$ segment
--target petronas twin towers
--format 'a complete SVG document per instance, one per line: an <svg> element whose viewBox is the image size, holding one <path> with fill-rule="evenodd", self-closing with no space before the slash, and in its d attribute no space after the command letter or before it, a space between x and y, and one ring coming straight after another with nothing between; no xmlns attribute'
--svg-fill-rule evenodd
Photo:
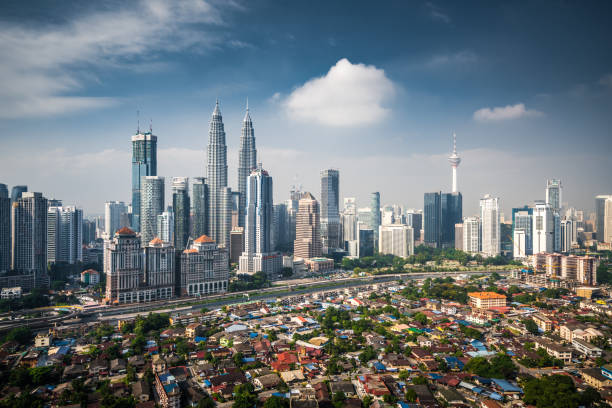
<svg viewBox="0 0 612 408"><path fill-rule="evenodd" d="M207 180L209 188L209 228L210 236L220 245L229 249L232 212L232 193L227 184L227 154L226 137L218 99L210 122L207 152ZM238 173L238 190L239 194L238 225L244 227L245 221L246 193L246 182L249 175L256 167L256 150L253 126L247 103L247 107L242 128L240 142Z"/></svg>

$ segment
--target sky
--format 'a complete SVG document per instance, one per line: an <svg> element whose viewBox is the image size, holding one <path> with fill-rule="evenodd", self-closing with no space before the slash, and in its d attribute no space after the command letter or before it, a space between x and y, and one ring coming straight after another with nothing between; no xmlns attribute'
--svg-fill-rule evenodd
<svg viewBox="0 0 612 408"><path fill-rule="evenodd" d="M101 214L106 200L130 201L131 134L151 126L158 137L158 175L165 176L168 187L172 176L205 176L208 123L218 97L228 140L229 187L236 187L239 138L247 98L255 129L258 159L273 177L275 202L285 201L293 184L320 197L320 170L328 168L340 169L341 197L356 197L358 206L367 207L371 191L381 192L381 203L423 208L423 192L451 190L451 169L447 158L452 149L452 134L456 131L459 156L458 181L466 216L478 213L479 199L486 194L500 197L503 212L543 198L547 178L560 178L563 184L563 203L592 212L596 194L612 194L612 26L607 18L612 11L611 2L383 1L160 1L30 2L7 0L0 7L0 184L27 184L29 189L83 208L86 215Z"/></svg>

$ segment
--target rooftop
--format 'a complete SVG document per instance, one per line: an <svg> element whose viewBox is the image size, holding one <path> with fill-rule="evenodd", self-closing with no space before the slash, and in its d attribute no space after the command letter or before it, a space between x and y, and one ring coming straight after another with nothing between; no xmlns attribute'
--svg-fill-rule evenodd
<svg viewBox="0 0 612 408"><path fill-rule="evenodd" d="M493 299L505 299L506 297L507 296L494 292L471 292L467 294L470 297L477 298L482 300Z"/></svg>

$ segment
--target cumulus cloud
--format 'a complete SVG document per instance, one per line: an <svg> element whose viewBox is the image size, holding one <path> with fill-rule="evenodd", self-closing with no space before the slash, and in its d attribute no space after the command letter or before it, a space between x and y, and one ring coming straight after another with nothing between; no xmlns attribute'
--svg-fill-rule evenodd
<svg viewBox="0 0 612 408"><path fill-rule="evenodd" d="M61 25L49 24L27 25L0 23L0 55L5 56L0 63L0 118L15 118L53 115L85 109L105 107L117 102L114 98L86 97L78 94L92 79L97 68L114 68L139 69L150 62L155 64L154 51L174 52L188 48L200 51L213 47L217 40L214 36L196 30L196 26L223 24L219 11L203 0L190 0L170 2L159 0L142 0L122 7L80 15Z"/></svg>
<svg viewBox="0 0 612 408"><path fill-rule="evenodd" d="M543 116L543 113L536 110L527 109L523 103L519 103L514 105L508 105L504 107L484 108L475 111L473 115L474 120L483 122L510 120L526 117L536 117Z"/></svg>
<svg viewBox="0 0 612 408"><path fill-rule="evenodd" d="M317 123L329 126L346 127L372 124L380 121L389 114L389 109L384 107L384 103L394 96L395 90L393 82L387 78L383 70L370 65L358 64L352 64L348 59L342 58L324 76L312 79L296 89L283 102L290 118L297 120Z"/></svg>

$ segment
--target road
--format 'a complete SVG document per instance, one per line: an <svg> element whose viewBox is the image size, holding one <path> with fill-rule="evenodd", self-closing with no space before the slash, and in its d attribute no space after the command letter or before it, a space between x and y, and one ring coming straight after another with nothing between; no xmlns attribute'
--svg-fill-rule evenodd
<svg viewBox="0 0 612 408"><path fill-rule="evenodd" d="M199 310L203 307L210 308L216 308L226 305L242 303L255 300L264 301L274 301L279 298L289 297L298 295L394 281L399 279L408 280L417 280L432 277L451 277L461 275L485 274L490 272L484 271L462 271L460 272L427 272L412 274L395 274L370 276L355 278L344 278L333 280L319 280L312 282L306 282L300 281L299 285L289 281L283 281L281 285L276 285L268 288L209 296L201 298L184 298L140 304L133 304L118 306L112 306L90 315L82 311L75 311L66 315L51 317L0 321L0 333L6 332L16 327L27 326L33 329L43 329L76 317L81 317L84 322L103 320L113 322L120 318L124 318L153 311L160 312L167 312L179 309L186 312ZM508 274L510 271L495 271L502 275ZM22 311L23 315L32 311Z"/></svg>

